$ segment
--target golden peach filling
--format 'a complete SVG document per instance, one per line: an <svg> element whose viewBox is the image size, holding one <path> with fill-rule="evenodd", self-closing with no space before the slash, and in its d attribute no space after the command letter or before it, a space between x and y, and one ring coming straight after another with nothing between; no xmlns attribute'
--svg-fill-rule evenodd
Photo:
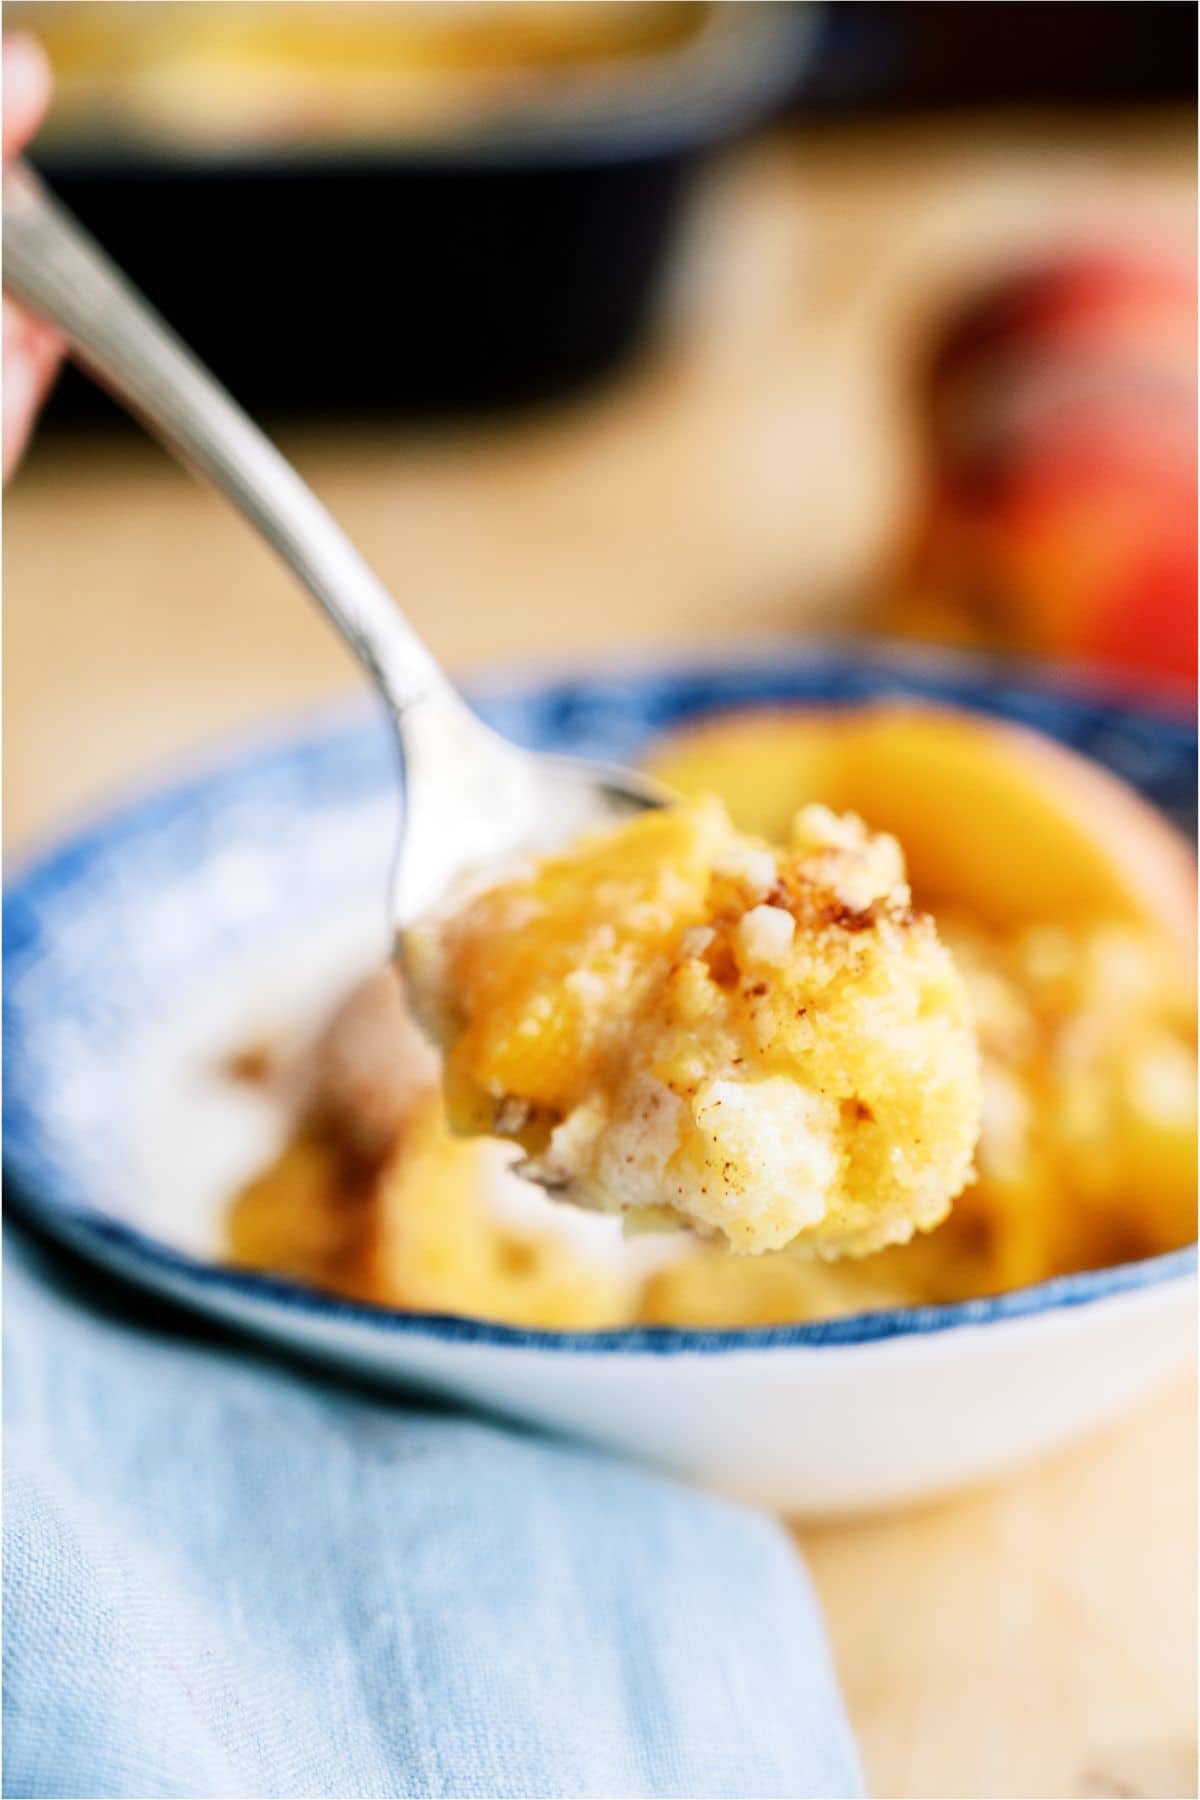
<svg viewBox="0 0 1200 1800"><path fill-rule="evenodd" d="M404 1022L396 979L386 970L344 1005L319 1045L298 1130L289 1148L238 1195L229 1218L234 1259L381 1304L566 1329L642 1323L732 1327L784 1323L876 1307L954 1301L1009 1289L1075 1270L1154 1254L1189 1242L1195 1231L1196 1064L1189 988L1169 947L1147 930L1104 923L1082 932L1044 924L1013 935L958 916L942 928L972 995L983 1058L984 1102L977 1175L936 1230L874 1256L824 1263L783 1251L747 1258L687 1233L616 1242L617 1220L559 1206L507 1172L511 1150L494 1140L452 1138L441 1114L434 1061Z"/></svg>
<svg viewBox="0 0 1200 1800"><path fill-rule="evenodd" d="M782 849L739 834L720 801L708 798L643 816L489 888L416 929L409 966L422 1008L445 1048L448 1115L456 1130L512 1138L523 1148L526 1171L566 1200L622 1215L636 1228L683 1224L742 1253L797 1248L828 1258L877 1250L938 1224L971 1175L981 1107L980 1066L966 990L929 917L914 913L897 842L814 804L800 810Z"/></svg>
<svg viewBox="0 0 1200 1800"><path fill-rule="evenodd" d="M663 747L658 772L683 793L721 792L739 828L785 839L798 801L817 794L840 809L861 811L900 836L918 905L931 907L967 990L982 1058L982 1118L976 1175L937 1227L871 1256L827 1262L786 1249L750 1257L732 1252L723 1232L623 1236L617 1217L560 1205L511 1173L512 1143L449 1135L437 1092L437 1060L405 1018L395 975L384 970L343 1006L297 1070L280 1070L280 1097L299 1100L292 1146L237 1196L229 1220L233 1258L389 1306L462 1313L553 1328L644 1324L742 1327L785 1323L888 1306L955 1301L1172 1249L1195 1238L1196 1104L1195 985L1190 953L1194 869L1186 846L1128 788L1035 734L948 712L872 706L839 713L744 717L708 723ZM869 928L843 934L842 951L871 942L910 936L893 849L876 837L865 859L853 853L861 833L816 810L795 846L725 861L720 886L746 890L740 917L710 923L702 917L719 878L687 864L689 986L717 988L715 1015L699 1009L704 1043L721 1008L764 1007L739 989L751 969L782 971L805 933L773 896L773 880L787 857L805 862L811 890L835 888L846 906L873 912ZM594 959L564 956L543 988L551 1006L538 1035L513 1042L549 1051L548 1023L563 995L584 1014L618 958L616 929ZM642 890L628 914L639 945L654 948L653 914L670 916L681 864L650 883L642 856ZM839 1111L840 1138L819 1139L831 1151L872 1139ZM840 1062L836 1094L866 1099L861 1072ZM736 1137L734 1115L702 1103L700 1126L716 1118ZM476 1089L473 1100L486 1124L500 1096ZM507 1071L510 1031L485 1038ZM809 1122L808 1161L820 1177L821 1159ZM842 859L816 879L814 856ZM448 1007L444 1025L463 1031L463 1013ZM722 967L740 971L736 987L714 979ZM541 1119L543 1150L554 1125Z"/></svg>

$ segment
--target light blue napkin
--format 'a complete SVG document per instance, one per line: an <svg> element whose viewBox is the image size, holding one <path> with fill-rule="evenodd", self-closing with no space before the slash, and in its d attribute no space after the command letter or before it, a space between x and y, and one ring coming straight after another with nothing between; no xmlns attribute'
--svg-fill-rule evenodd
<svg viewBox="0 0 1200 1800"><path fill-rule="evenodd" d="M52 1796L845 1796L862 1790L813 1595L786 1533L766 1518L590 1452L468 1417L379 1399L234 1344L10 1230L5 1269L5 1795Z"/></svg>

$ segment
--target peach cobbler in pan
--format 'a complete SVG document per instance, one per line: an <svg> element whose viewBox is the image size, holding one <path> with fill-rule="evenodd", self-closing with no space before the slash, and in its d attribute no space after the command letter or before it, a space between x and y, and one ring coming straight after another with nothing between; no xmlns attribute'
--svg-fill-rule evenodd
<svg viewBox="0 0 1200 1800"><path fill-rule="evenodd" d="M280 1077L296 1115L289 1148L236 1197L229 1220L233 1258L376 1303L557 1328L658 1324L751 1326L999 1292L1059 1273L1172 1249L1194 1236L1196 1118L1191 856L1174 831L1122 783L1038 735L953 712L876 705L832 713L748 714L704 723L662 745L652 766L685 800L464 895L419 934L410 968L422 1015L445 1052L444 1067L406 1014L396 975L383 971L348 1000L298 1066Z"/></svg>

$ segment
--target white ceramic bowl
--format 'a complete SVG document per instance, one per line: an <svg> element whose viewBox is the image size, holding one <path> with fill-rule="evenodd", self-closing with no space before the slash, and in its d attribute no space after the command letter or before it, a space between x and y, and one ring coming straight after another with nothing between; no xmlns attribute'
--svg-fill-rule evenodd
<svg viewBox="0 0 1200 1800"><path fill-rule="evenodd" d="M999 1473L1108 1421L1178 1368L1194 1343L1195 1255L1189 1250L958 1306L873 1313L824 1323L739 1332L657 1329L563 1334L367 1308L219 1265L220 1219L229 1191L278 1143L282 1125L260 1098L233 1090L216 1069L222 1054L265 1031L301 1030L385 950L384 884L399 811L391 748L378 722L318 723L129 805L41 858L8 889L5 922L5 1157L11 1201L33 1224L121 1274L239 1328L396 1387L437 1393L585 1437L793 1514L825 1515L913 1500ZM830 651L778 652L731 667L644 670L498 685L479 697L493 723L531 744L625 758L661 728L714 707L902 693L976 706L1040 726L1120 770L1181 820L1195 807L1195 738L1190 728L1079 689L1040 687L969 659Z"/></svg>

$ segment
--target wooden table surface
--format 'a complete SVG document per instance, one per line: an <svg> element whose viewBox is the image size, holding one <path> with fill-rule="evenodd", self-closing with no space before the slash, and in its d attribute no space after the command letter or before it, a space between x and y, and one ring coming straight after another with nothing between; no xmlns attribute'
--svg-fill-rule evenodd
<svg viewBox="0 0 1200 1800"><path fill-rule="evenodd" d="M911 473L900 422L904 342L963 269L983 267L1013 241L1133 218L1140 229L1186 245L1194 199L1192 124L1135 120L1085 127L1036 120L773 143L734 161L700 200L656 345L601 395L531 420L468 432L303 428L279 434L439 652L459 671L500 659L585 657L651 646L724 645L844 618L901 528ZM1189 1379L1106 1436L985 1493L900 1516L797 1532L823 1602L874 1795L1190 1795L1196 1793L1195 1395ZM68 441L56 436L41 443L5 501L5 835L18 848L129 780L161 771L224 731L349 688L356 678L344 652L245 527L139 440Z"/></svg>

